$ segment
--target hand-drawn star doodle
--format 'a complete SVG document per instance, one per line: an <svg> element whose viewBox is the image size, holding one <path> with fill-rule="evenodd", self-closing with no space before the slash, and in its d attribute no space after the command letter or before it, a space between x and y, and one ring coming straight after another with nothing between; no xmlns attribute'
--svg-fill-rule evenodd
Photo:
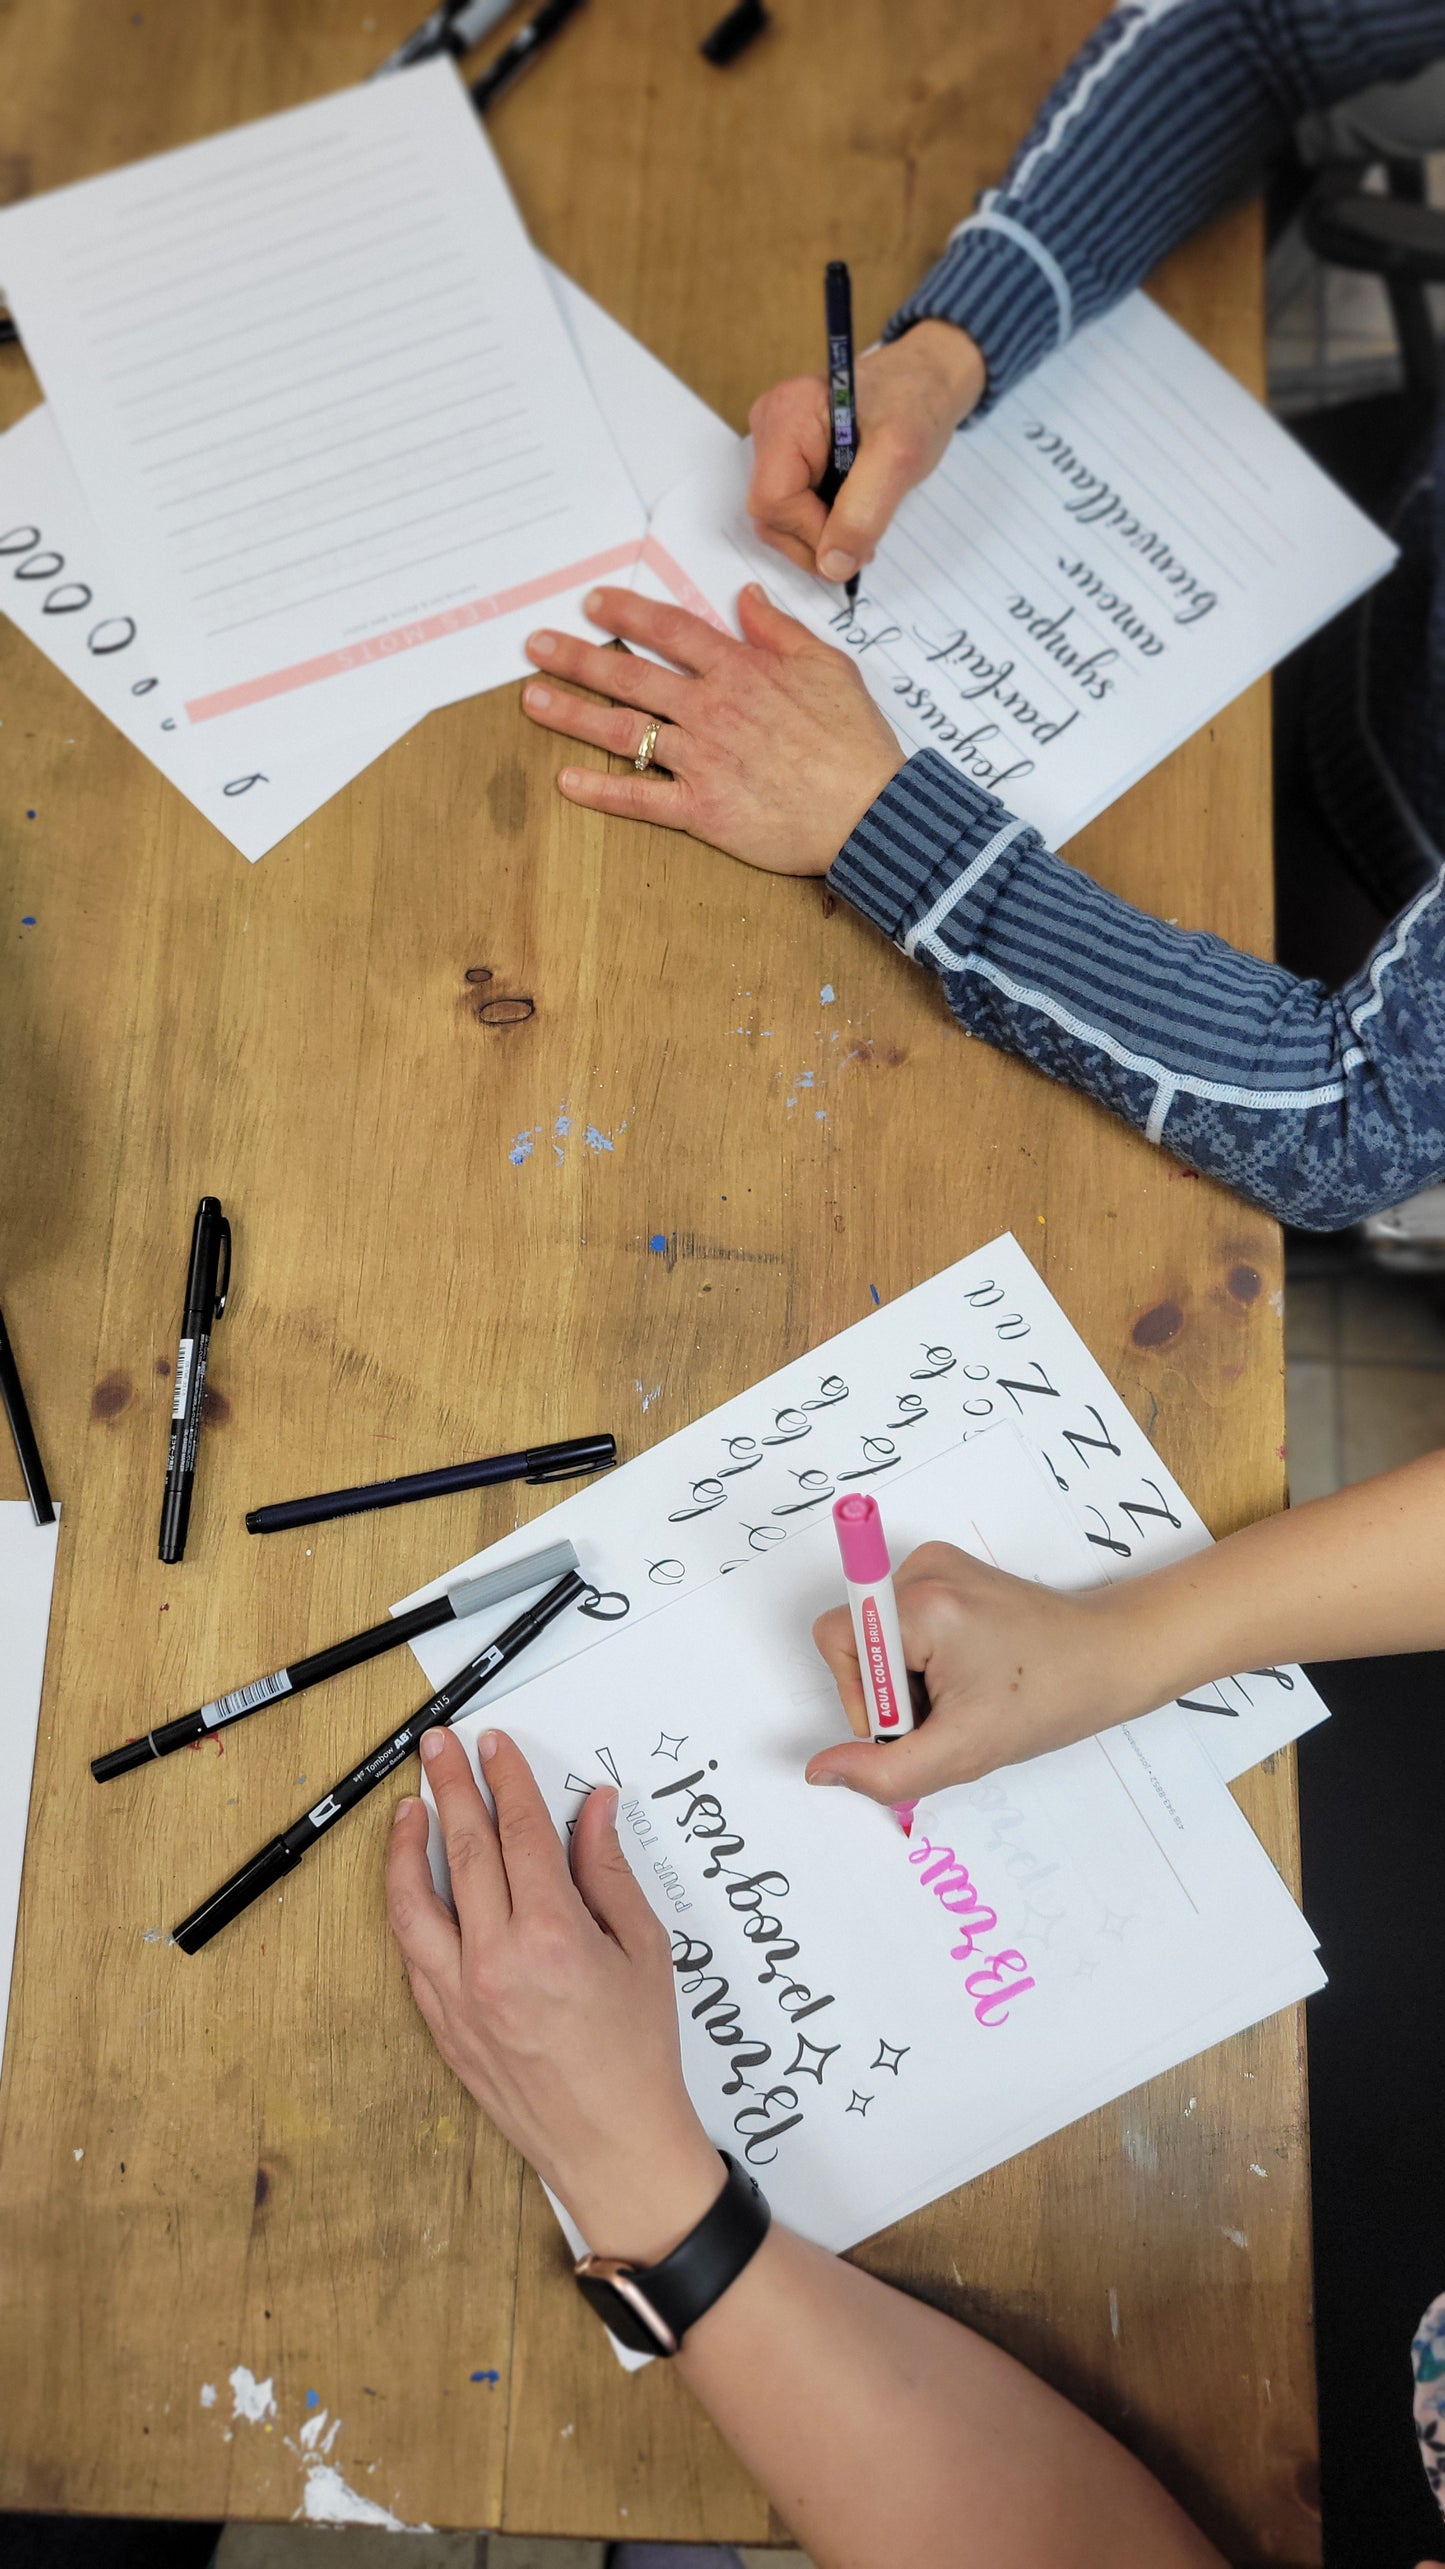
<svg viewBox="0 0 1445 2569"><path fill-rule="evenodd" d="M814 2077L821 2086L827 2059L835 2055L842 2045L823 2047L812 2044L799 2034L797 2041L797 2052L786 2073L789 2079L805 2074Z"/></svg>
<svg viewBox="0 0 1445 2569"><path fill-rule="evenodd" d="M907 2046L895 2047L890 2046L880 2036L877 2056L870 2066L874 2069L885 2069L891 2072L896 2078L899 2073L899 2064L911 2047Z"/></svg>
<svg viewBox="0 0 1445 2569"><path fill-rule="evenodd" d="M1079 1955L1074 1976L1091 1980L1099 1967L1099 1957L1091 1952Z"/></svg>
<svg viewBox="0 0 1445 2569"><path fill-rule="evenodd" d="M657 1745L651 1754L653 1758L663 1757L678 1763L681 1748L689 1735L671 1735L662 1730Z"/></svg>
<svg viewBox="0 0 1445 2569"><path fill-rule="evenodd" d="M855 2089L852 2093L850 2104L845 2108L845 2113L856 2113L861 2117L866 2116L867 2109L873 2100L872 2095L862 2095Z"/></svg>
<svg viewBox="0 0 1445 2569"><path fill-rule="evenodd" d="M1100 1926L1100 1932L1122 1942L1127 1928L1133 1923L1132 1913L1116 1913L1106 1907Z"/></svg>

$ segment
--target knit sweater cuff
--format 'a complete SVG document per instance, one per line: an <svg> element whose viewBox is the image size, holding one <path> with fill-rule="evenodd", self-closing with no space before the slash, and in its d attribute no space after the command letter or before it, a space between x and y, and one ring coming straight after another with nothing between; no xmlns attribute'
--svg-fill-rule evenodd
<svg viewBox="0 0 1445 2569"><path fill-rule="evenodd" d="M986 212L964 225L917 288L885 325L884 340L893 340L927 317L952 323L970 334L986 360L987 384L980 410L993 406L1009 388L1067 338L1072 325L1071 296L1065 275L1050 251L1010 218Z"/></svg>
<svg viewBox="0 0 1445 2569"><path fill-rule="evenodd" d="M997 878L982 888L1001 857L1033 832L990 793L964 776L934 750L922 750L907 762L862 817L829 870L828 882L910 954L917 931L948 912L950 945L961 945L981 929L999 888Z"/></svg>

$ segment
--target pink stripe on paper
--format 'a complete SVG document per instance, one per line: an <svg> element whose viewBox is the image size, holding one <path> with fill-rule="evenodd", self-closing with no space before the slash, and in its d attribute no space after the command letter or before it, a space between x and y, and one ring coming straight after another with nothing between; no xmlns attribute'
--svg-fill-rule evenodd
<svg viewBox="0 0 1445 2569"><path fill-rule="evenodd" d="M486 622L632 565L646 554L661 550L636 539L493 595L397 627L362 641L186 702L188 718L197 723L289 693L332 676L372 664ZM719 621L703 600L698 610ZM686 579L673 565L678 579Z"/></svg>
<svg viewBox="0 0 1445 2569"><path fill-rule="evenodd" d="M654 571L681 605L733 639L732 629L717 609L670 553L649 532L641 549L641 559L644 565Z"/></svg>

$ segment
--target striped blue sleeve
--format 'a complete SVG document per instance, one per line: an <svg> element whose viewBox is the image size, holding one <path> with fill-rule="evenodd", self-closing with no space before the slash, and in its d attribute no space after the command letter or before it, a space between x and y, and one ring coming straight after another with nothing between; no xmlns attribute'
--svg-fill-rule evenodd
<svg viewBox="0 0 1445 2569"><path fill-rule="evenodd" d="M1300 116L1380 81L1402 79L1445 52L1445 0L1121 0L1064 72L997 190L989 191L884 333L891 338L927 316L967 328L986 357L989 403L1071 333L1140 282L1165 254L1208 216L1252 184Z"/></svg>
<svg viewBox="0 0 1445 2569"><path fill-rule="evenodd" d="M1445 879L1439 876L1385 936L1362 971L1336 994L1203 933L1178 929L1137 910L1049 851L1036 832L930 750L912 757L865 815L834 863L828 880L918 963L936 972L961 1026L1100 1101L1181 1160L1299 1228L1339 1229L1445 1179Z"/></svg>

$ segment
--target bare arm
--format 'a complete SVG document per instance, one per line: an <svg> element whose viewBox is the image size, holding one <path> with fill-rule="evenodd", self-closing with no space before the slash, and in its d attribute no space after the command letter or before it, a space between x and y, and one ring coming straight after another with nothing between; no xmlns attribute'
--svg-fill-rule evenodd
<svg viewBox="0 0 1445 2569"><path fill-rule="evenodd" d="M684 2339L680 2371L821 2569L886 2569L892 2562L977 2563L1004 2569L1219 2569L1219 2557L1146 2471L1103 2431L1006 2355L951 2320L775 2227L741 2276ZM425 1856L425 1813L415 1800L398 1806L388 1870L390 1912L419 2006L449 2064L494 2122L552 2184L596 2252L651 2265L679 2244L721 2191L723 2171L683 2087L669 1945L616 1840L612 1789L593 1793L574 1831L571 1868L524 1757L495 1733L480 1743L498 1817L494 1827L459 1744L439 1731L423 1744L451 1864L456 1916L434 1895Z"/></svg>
<svg viewBox="0 0 1445 2569"><path fill-rule="evenodd" d="M1258 1523L1160 1572L1080 1596L1068 1596L1007 1576L942 1543L921 1547L897 1573L900 1626L909 1663L924 1673L932 1712L918 1732L888 1747L886 1780L872 1745L831 1748L810 1761L809 1780L843 1782L881 1801L919 1795L1110 1726L1240 1668L1445 1648L1445 1451ZM819 1619L814 1636L834 1672L851 1726L867 1732L849 1617L842 1607Z"/></svg>

